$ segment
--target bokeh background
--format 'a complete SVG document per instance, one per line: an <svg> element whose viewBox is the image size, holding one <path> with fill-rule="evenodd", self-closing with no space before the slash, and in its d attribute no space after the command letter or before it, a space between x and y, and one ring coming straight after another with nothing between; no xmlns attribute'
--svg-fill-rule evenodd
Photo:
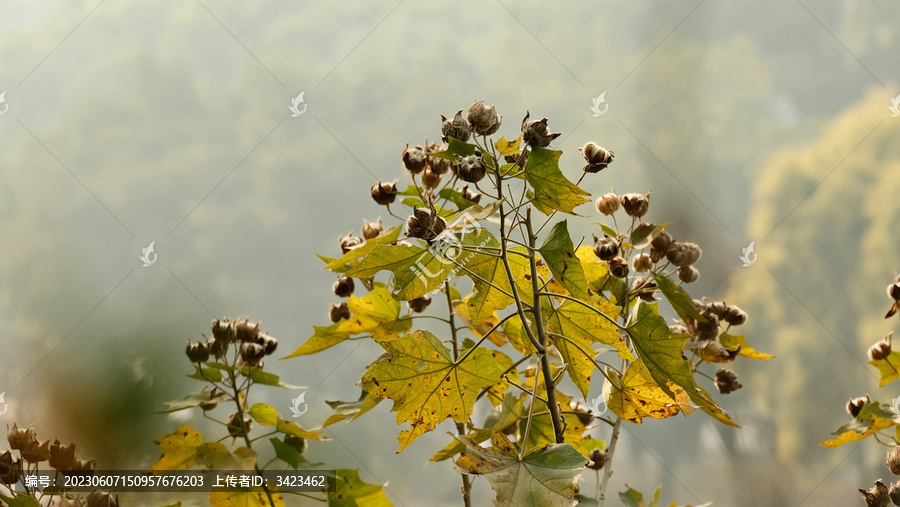
<svg viewBox="0 0 900 507"><path fill-rule="evenodd" d="M577 179L581 163L577 147L594 140L617 152L614 164L582 185L593 194L653 190L650 221L676 220L670 231L704 246L700 279L691 294L726 299L749 312L748 341L777 359L735 364L744 388L720 400L744 429L720 428L702 414L628 427L618 449L611 491L664 487L663 501L724 506L858 505L857 489L886 476L883 448L868 442L830 450L817 445L846 420L844 401L869 392L886 402L900 393L895 385L878 390L875 369L866 364L865 349L890 330L884 288L900 265L900 121L887 109L900 91L900 4L891 0L575 1L344 2L104 1L5 0L0 5L0 87L9 108L0 121L0 385L9 407L0 424L33 424L40 438L57 436L106 468L147 467L160 455L152 440L186 423L208 430L207 420L154 414L167 401L196 389L182 350L187 339L200 339L214 316L247 316L264 323L286 354L326 323L333 277L313 254L338 255L337 237L385 213L367 195L373 180L400 177L400 153L406 144L440 137L440 119L483 97L504 115L500 134L515 138L524 111L549 119L567 176ZM424 464L447 440L448 423L398 455L394 417L386 402L362 420L330 427L331 442L310 444L310 459L359 470L364 480L383 484L396 505L459 505L459 480L448 463ZM318 356L269 363L287 382L308 386L306 428L330 414L324 400L356 399L355 381L382 350L372 342L347 342ZM260 389L259 397L287 413L293 392ZM303 90L309 108L303 116L292 119L287 106ZM159 261L145 269L137 256L153 240ZM744 269L738 256L754 240L759 261ZM593 118L589 105L604 90L610 110ZM486 481L475 481L476 506L491 503ZM590 235L595 213L586 205L578 234ZM586 474L582 488L593 490L593 476Z"/></svg>

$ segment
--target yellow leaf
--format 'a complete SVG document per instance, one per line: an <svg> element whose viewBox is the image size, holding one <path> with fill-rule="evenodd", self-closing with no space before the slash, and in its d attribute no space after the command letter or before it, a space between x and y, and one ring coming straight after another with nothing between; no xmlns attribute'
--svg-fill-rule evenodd
<svg viewBox="0 0 900 507"><path fill-rule="evenodd" d="M731 335L726 333L722 333L719 338L721 344L730 350L734 350L739 346L741 346L740 355L753 359L764 360L774 358L774 355L759 352L747 345L744 335Z"/></svg>
<svg viewBox="0 0 900 507"><path fill-rule="evenodd" d="M876 367L881 374L881 378L879 387L881 387L900 378L900 352L896 351L892 351L890 354L882 359L869 361L869 363Z"/></svg>
<svg viewBox="0 0 900 507"><path fill-rule="evenodd" d="M256 403L250 408L249 415L260 424L264 426L274 426L277 424L278 416L277 410L270 405L263 403Z"/></svg>
<svg viewBox="0 0 900 507"><path fill-rule="evenodd" d="M434 429L436 425L449 417L464 424L472 414L474 402L481 389L499 383L502 370L496 358L499 353L482 348L476 349L457 365L453 360L450 352L434 334L424 330L420 330L394 340L380 343L391 356L372 364L361 380L361 388L377 396L393 400L398 424L409 421L411 429L402 431L398 438L400 445L398 452L406 448L419 436Z"/></svg>
<svg viewBox="0 0 900 507"><path fill-rule="evenodd" d="M502 137L494 144L500 156L505 156L517 154L521 151L520 144L522 137L521 135L513 141L507 141L505 137Z"/></svg>
<svg viewBox="0 0 900 507"><path fill-rule="evenodd" d="M607 380L604 384L603 392L608 408L617 415L630 422L640 424L644 417L659 419L669 418L678 414L680 410L679 405L687 410L691 410L690 405L690 399L682 388L670 382L668 386L675 395L675 401L660 388L642 361L637 361L630 364L626 370L620 382L620 386L615 386Z"/></svg>
<svg viewBox="0 0 900 507"><path fill-rule="evenodd" d="M873 434L898 424L896 421L872 414L872 421L867 429L861 433L854 430L849 430L842 433L837 437L822 443L822 446L834 448L844 444L863 439Z"/></svg>
<svg viewBox="0 0 900 507"><path fill-rule="evenodd" d="M366 483L359 478L359 469L335 469L335 490L327 492L328 507L391 507L392 505L383 491L383 486Z"/></svg>
<svg viewBox="0 0 900 507"><path fill-rule="evenodd" d="M297 436L302 438L320 441L326 441L331 439L324 436L320 430L306 430L302 428L295 423L282 419L278 419L276 426L276 431L286 434Z"/></svg>
<svg viewBox="0 0 900 507"><path fill-rule="evenodd" d="M472 296L471 294L459 304L455 307L457 315L464 325L479 337L482 337L496 325L501 321L496 312L482 320L480 324L475 325L469 317L468 310L468 301ZM507 337L499 327L486 338L498 346L504 346L507 342Z"/></svg>
<svg viewBox="0 0 900 507"><path fill-rule="evenodd" d="M155 440L163 452L163 456L159 458L150 469L151 472L161 472L175 470L184 470L193 466L197 455L197 450L204 442L202 435L191 427L187 425L183 425L174 433Z"/></svg>

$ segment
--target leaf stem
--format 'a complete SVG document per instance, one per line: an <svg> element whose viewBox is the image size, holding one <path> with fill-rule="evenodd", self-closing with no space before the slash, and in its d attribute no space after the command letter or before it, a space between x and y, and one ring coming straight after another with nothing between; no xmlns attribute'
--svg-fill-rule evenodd
<svg viewBox="0 0 900 507"><path fill-rule="evenodd" d="M450 287L449 280L444 280L444 290L446 297L448 308L448 322L451 332L454 362L456 362L458 357L458 344L457 329L454 317L456 313L454 309L452 298L450 294ZM461 474L462 478L462 485L461 489L465 507L471 507L471 482L468 474ZM461 436L465 436L465 424L456 422L457 433ZM473 350L477 348L477 344L470 349Z"/></svg>
<svg viewBox="0 0 900 507"><path fill-rule="evenodd" d="M610 439L610 444L607 453L602 482L600 486L598 503L599 507L604 507L606 504L606 493L609 481L612 474L612 462L615 452L620 430L622 419L617 416L613 427L612 435Z"/></svg>

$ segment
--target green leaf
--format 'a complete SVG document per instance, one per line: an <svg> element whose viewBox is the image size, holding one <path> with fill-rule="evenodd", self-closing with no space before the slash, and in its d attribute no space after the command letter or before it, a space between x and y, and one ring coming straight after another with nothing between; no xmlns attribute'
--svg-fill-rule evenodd
<svg viewBox="0 0 900 507"><path fill-rule="evenodd" d="M237 449L232 453L225 445L220 442L209 442L201 445L197 448L195 463L196 465L218 470L252 470L256 464L257 458L257 453L248 447L241 447Z"/></svg>
<svg viewBox="0 0 900 507"><path fill-rule="evenodd" d="M520 460L516 449L504 434L496 432L491 439L492 447L484 448L465 437L453 436L466 445L466 451L454 464L459 473L484 475L497 495L493 503L499 507L537 506L548 507L568 507L576 505L574 498L577 486L577 479L588 462L575 448L567 444L550 444L530 451Z"/></svg>
<svg viewBox="0 0 900 507"><path fill-rule="evenodd" d="M688 335L676 335L669 328L664 318L659 315L658 304L641 301L630 315L627 330L638 356L644 363L659 387L671 398L677 399L668 385L669 381L681 387L693 402L714 418L727 425L739 427L704 391L696 386L691 369L691 365L683 351Z"/></svg>
<svg viewBox="0 0 900 507"><path fill-rule="evenodd" d="M870 360L869 363L876 367L879 371L881 375L879 386L880 388L900 378L900 352L896 351L892 351L890 354L883 358L878 360Z"/></svg>
<svg viewBox="0 0 900 507"><path fill-rule="evenodd" d="M305 430L295 423L283 419L279 419L276 424L276 432L297 436L302 438L319 441L325 441L332 440L328 437L324 436L322 430Z"/></svg>
<svg viewBox="0 0 900 507"><path fill-rule="evenodd" d="M568 180L559 169L559 159L562 152L538 147L532 149L526 164L524 177L534 190L533 197L531 201L538 210L548 215L555 209L573 215L575 207L590 201L582 196L591 195Z"/></svg>
<svg viewBox="0 0 900 507"><path fill-rule="evenodd" d="M359 469L335 469L335 489L327 492L328 507L391 507L392 505L383 491L383 486L374 485L363 482L359 477Z"/></svg>
<svg viewBox="0 0 900 507"><path fill-rule="evenodd" d="M344 272L353 267L358 259L368 254L378 246L392 243L397 241L402 230L400 226L392 226L383 231L375 238L367 240L361 245L352 249L337 259L329 261L323 269L328 269L340 273Z"/></svg>
<svg viewBox="0 0 900 507"><path fill-rule="evenodd" d="M276 437L269 438L277 458L285 462L296 470L301 468L308 469L322 465L324 463L313 463L309 461L299 452L292 446L284 442L280 439Z"/></svg>
<svg viewBox="0 0 900 507"><path fill-rule="evenodd" d="M380 245L375 248L357 265L345 273L346 276L350 276L358 278L364 278L372 276L381 271L389 271L394 272L400 269L408 269L422 256L426 249L418 245L407 246L399 245Z"/></svg>
<svg viewBox="0 0 900 507"><path fill-rule="evenodd" d="M0 495L0 499L9 507L41 507L40 503L33 497L27 493L23 492L19 492L14 498Z"/></svg>
<svg viewBox="0 0 900 507"><path fill-rule="evenodd" d="M620 500L628 507L645 507L642 494L629 486L627 491L618 493ZM658 507L661 494L662 486L659 486L656 490L648 506L646 507ZM677 502L669 506L670 507L677 507Z"/></svg>
<svg viewBox="0 0 900 507"><path fill-rule="evenodd" d="M193 379L209 382L221 382L223 378L220 370L212 368L203 368L194 363L195 373L186 376Z"/></svg>
<svg viewBox="0 0 900 507"><path fill-rule="evenodd" d="M453 161L457 161L458 158L473 155L478 148L477 145L465 143L457 139L450 137L448 145L448 149L440 152L429 153L430 156L447 159Z"/></svg>
<svg viewBox="0 0 900 507"><path fill-rule="evenodd" d="M345 318L329 326L313 326L314 334L302 345L290 354L281 359L286 359L304 355L309 355L318 353L342 342L346 340L350 337L350 333L346 331L339 331L344 324L348 322Z"/></svg>
<svg viewBox="0 0 900 507"><path fill-rule="evenodd" d="M370 410L384 399L376 396L362 389L359 400L353 402L337 401L325 401L334 411L332 415L328 417L322 425L323 428L343 420L347 420L348 424Z"/></svg>
<svg viewBox="0 0 900 507"><path fill-rule="evenodd" d="M278 416L277 410L270 405L263 403L256 403L250 408L249 415L260 424L264 426L274 426L277 424Z"/></svg>
<svg viewBox="0 0 900 507"><path fill-rule="evenodd" d="M702 316L696 308L690 296L684 288L674 283L671 279L666 276L660 275L654 272L652 275L658 287L669 302L677 314L683 319L691 318L700 322L706 322L706 318Z"/></svg>
<svg viewBox="0 0 900 507"><path fill-rule="evenodd" d="M637 226L632 232L629 243L630 242L634 249L639 250L643 249L649 246L656 237L658 237L665 228L672 224L671 222L657 226L652 224L642 223ZM616 235L610 235L614 237Z"/></svg>
<svg viewBox="0 0 900 507"><path fill-rule="evenodd" d="M199 406L208 403L216 403L229 400L227 393L216 393L215 395L205 387L200 390L173 401L165 402L170 407L166 410L158 413L169 413ZM219 370L210 370L217 373Z"/></svg>
<svg viewBox="0 0 900 507"><path fill-rule="evenodd" d="M402 431L398 437L400 445L398 452L406 448L418 437L449 417L460 423L465 423L472 414L474 402L481 389L499 383L502 370L496 358L497 352L484 349L476 349L457 365L453 360L450 352L436 336L425 330L420 330L394 340L380 343L391 356L374 363L360 380L361 387L374 395L394 401L393 411L397 412L396 423L410 422L410 429Z"/></svg>
<svg viewBox="0 0 900 507"><path fill-rule="evenodd" d="M302 389L307 388L304 386L297 386L285 383L281 381L278 375L264 371L260 368L252 367L245 365L240 370L241 374L250 378L254 383L259 384L290 389Z"/></svg>
<svg viewBox="0 0 900 507"><path fill-rule="evenodd" d="M573 297L582 298L588 297L588 282L580 260L576 255L573 243L567 229L567 221L563 220L556 224L547 235L538 251L549 268L555 280L559 282Z"/></svg>

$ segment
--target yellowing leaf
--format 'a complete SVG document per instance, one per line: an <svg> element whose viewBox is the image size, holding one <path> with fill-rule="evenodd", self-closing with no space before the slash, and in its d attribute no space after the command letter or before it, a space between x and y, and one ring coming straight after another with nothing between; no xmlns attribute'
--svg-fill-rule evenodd
<svg viewBox="0 0 900 507"><path fill-rule="evenodd" d="M500 381L501 368L496 359L498 352L478 348L458 365L454 364L450 352L434 334L424 330L420 330L392 341L380 343L391 356L371 365L361 380L361 387L372 394L393 400L398 423L409 422L411 427L401 432L398 438L400 445L398 452L404 449L423 433L433 430L437 424L450 417L463 424L471 416L473 406L479 391Z"/></svg>
<svg viewBox="0 0 900 507"><path fill-rule="evenodd" d="M284 419L279 419L276 424L276 430L277 432L296 436L307 439L321 441L326 441L331 439L322 434L323 432L319 430L306 430L302 428L295 423Z"/></svg>
<svg viewBox="0 0 900 507"><path fill-rule="evenodd" d="M163 450L163 456L159 458L150 469L151 472L162 472L174 470L185 470L194 465L198 449L204 442L202 435L190 426L184 424L172 434L163 437L154 441Z"/></svg>
<svg viewBox="0 0 900 507"><path fill-rule="evenodd" d="M900 352L896 351L892 351L889 355L879 360L872 360L868 362L876 367L881 374L881 377L879 385L881 387L900 378Z"/></svg>
<svg viewBox="0 0 900 507"><path fill-rule="evenodd" d="M474 283L472 295L467 298L468 315L476 325L493 315L495 311L504 309L513 303L511 284L503 263L498 257L492 257L484 262L468 266L474 275L470 275ZM528 258L514 254L507 257L522 301L529 304L533 301L533 293L531 283L530 264ZM498 245L495 240L486 246ZM523 249L513 248L514 251L523 252Z"/></svg>
<svg viewBox="0 0 900 507"><path fill-rule="evenodd" d="M532 149L524 170L524 177L534 190L531 202L542 213L549 215L554 209L565 213L574 214L574 208L589 201L582 196L591 195L568 180L559 169L559 159L562 152L538 147Z"/></svg>
<svg viewBox="0 0 900 507"><path fill-rule="evenodd" d="M681 387L693 402L714 418L727 425L738 426L694 381L690 363L683 352L688 335L676 335L669 328L664 318L659 315L657 303L649 304L641 300L629 317L627 330L639 358L644 363L659 387L671 398L676 398L668 383L670 382Z"/></svg>
<svg viewBox="0 0 900 507"><path fill-rule="evenodd" d="M739 345L741 348L740 355L751 359L764 360L774 358L774 355L759 352L747 345L744 335L731 335L726 333L722 333L719 338L720 343L729 350L735 350Z"/></svg>
<svg viewBox="0 0 900 507"><path fill-rule="evenodd" d="M261 487L255 487L245 491L214 491L210 493L210 502L215 507L271 507L272 505L269 501L266 494ZM282 495L276 492L272 494L275 507L284 507L285 505Z"/></svg>
<svg viewBox="0 0 900 507"><path fill-rule="evenodd" d="M352 315L350 319L339 327L339 331L344 331L354 334L359 334L369 332L375 340L390 339L408 331L413 323L409 318L400 318L401 305L382 284L376 284L371 292L363 297L352 296L348 297L348 305Z"/></svg>
<svg viewBox="0 0 900 507"><path fill-rule="evenodd" d="M307 341L293 352L281 359L286 359L304 355L311 355L327 349L350 338L350 333L346 331L338 331L347 320L343 319L342 320L329 326L313 326L314 330L314 335L310 337Z"/></svg>
<svg viewBox="0 0 900 507"><path fill-rule="evenodd" d="M530 355L536 351L531 341L527 335L523 326L520 316L516 315L504 322L503 327L503 331L506 336L515 349L524 355ZM529 321L529 326L532 328L532 332L535 332L533 324Z"/></svg>
<svg viewBox="0 0 900 507"><path fill-rule="evenodd" d="M359 477L359 469L335 469L335 490L327 492L328 507L391 507L392 505L383 491L383 486L374 485L363 482Z"/></svg>
<svg viewBox="0 0 900 507"><path fill-rule="evenodd" d="M621 379L619 386L611 384L609 380L605 381L603 390L608 408L615 414L629 422L640 424L643 417L650 417L656 419L663 419L677 415L680 411L679 405L689 413L694 410L690 407L690 400L682 388L669 382L670 390L675 393L675 401L658 386L642 361L636 361L629 365Z"/></svg>
<svg viewBox="0 0 900 507"><path fill-rule="evenodd" d="M501 137L494 145L497 150L500 156L505 156L517 154L521 151L520 144L522 137L521 135L513 141L507 141L505 137Z"/></svg>
<svg viewBox="0 0 900 507"><path fill-rule="evenodd" d="M241 447L237 449L232 453L225 445L220 442L208 442L198 447L195 464L218 470L252 470L256 463L257 457L257 453L251 449L246 447Z"/></svg>
<svg viewBox="0 0 900 507"><path fill-rule="evenodd" d="M455 307L457 315L464 325L479 337L482 337L496 325L499 324L500 320L496 313L486 318L478 325L473 323L468 314L468 299L472 297L470 295ZM507 344L507 338L501 329L499 328L491 332L487 339L499 347Z"/></svg>
<svg viewBox="0 0 900 507"><path fill-rule="evenodd" d="M867 428L862 432L851 429L840 433L836 438L824 442L820 445L827 447L835 448L844 444L860 440L897 424L896 422L891 419L882 417L877 415L871 415L871 422Z"/></svg>
<svg viewBox="0 0 900 507"><path fill-rule="evenodd" d="M392 226L385 230L375 238L367 240L361 245L352 249L338 259L330 260L323 269L329 269L335 272L343 272L354 266L357 260L366 255L380 245L386 245L396 242L403 228L397 226Z"/></svg>
<svg viewBox="0 0 900 507"><path fill-rule="evenodd" d="M274 426L277 424L278 416L277 410L270 405L263 403L256 403L250 408L249 415L260 424L264 426Z"/></svg>
<svg viewBox="0 0 900 507"><path fill-rule="evenodd" d="M529 450L555 443L555 434L551 417L546 407L542 402L538 401L535 411L541 413L533 416L531 428L526 440L526 449ZM564 442L578 448L584 441L586 428L576 414L562 414L564 419ZM568 408L573 398L557 390L556 395L558 402L565 412ZM546 399L546 391L542 386L538 391L539 396ZM527 393L521 395L523 403L530 403L530 399ZM524 433L524 423L520 428Z"/></svg>
<svg viewBox="0 0 900 507"><path fill-rule="evenodd" d="M516 449L505 435L498 432L491 439L492 447L484 448L465 437L455 437L466 445L466 451L455 463L455 467L460 473L484 475L497 495L493 503L499 507L537 506L548 507L570 507L578 504L574 498L577 486L577 479L588 462L575 448L567 444L550 444L530 451L520 460Z"/></svg>
<svg viewBox="0 0 900 507"><path fill-rule="evenodd" d="M567 221L563 220L556 224L546 236L543 243L539 249L540 253L550 270L555 280L559 282L573 297L584 298L588 296L588 282L580 260L575 254L574 245L570 237L567 227Z"/></svg>
<svg viewBox="0 0 900 507"><path fill-rule="evenodd" d="M332 401L325 401L334 411L332 415L328 417L322 425L323 428L340 421L348 419L348 424L370 410L384 399L373 395L362 389L360 397L356 402Z"/></svg>

